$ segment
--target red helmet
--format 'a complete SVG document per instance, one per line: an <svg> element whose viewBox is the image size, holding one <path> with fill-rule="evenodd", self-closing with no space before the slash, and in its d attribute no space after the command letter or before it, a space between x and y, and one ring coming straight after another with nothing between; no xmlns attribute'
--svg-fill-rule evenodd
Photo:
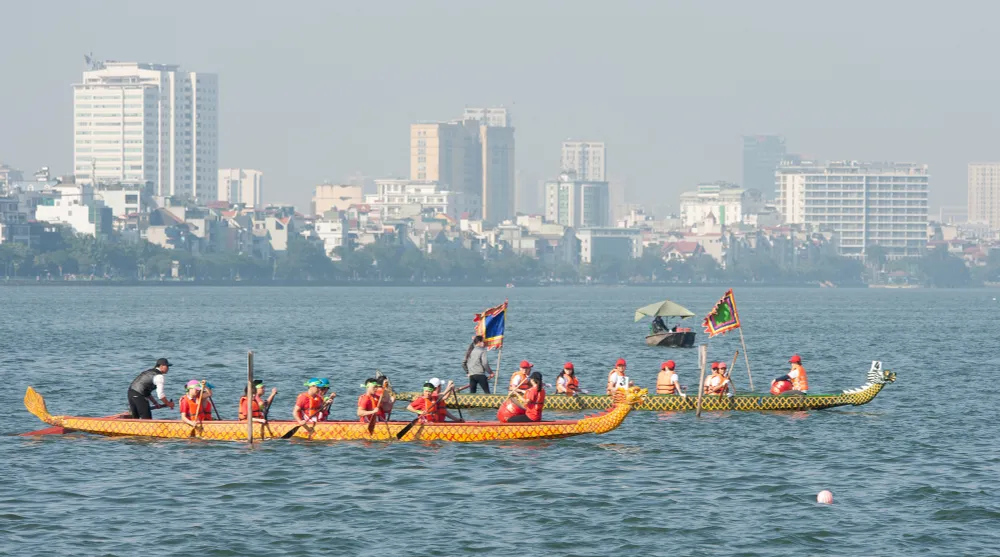
<svg viewBox="0 0 1000 557"><path fill-rule="evenodd" d="M779 395L786 391L792 390L792 384L788 381L781 380L783 381L776 381L771 387L770 391L772 395Z"/></svg>
<svg viewBox="0 0 1000 557"><path fill-rule="evenodd" d="M793 363L798 364L802 362L801 358L797 353L790 358L789 363Z"/></svg>
<svg viewBox="0 0 1000 557"><path fill-rule="evenodd" d="M676 365L674 361L673 360L669 360L667 361L662 363L661 368L661 370L666 369L674 370Z"/></svg>
<svg viewBox="0 0 1000 557"><path fill-rule="evenodd" d="M533 366L531 363L526 360L524 360L520 362L520 368L532 368Z"/></svg>
<svg viewBox="0 0 1000 557"><path fill-rule="evenodd" d="M566 362L563 369L575 370L573 363L571 362Z"/></svg>
<svg viewBox="0 0 1000 557"><path fill-rule="evenodd" d="M711 369L716 370L714 369L719 369L720 364L718 363L720 362L712 362L711 365Z"/></svg>
<svg viewBox="0 0 1000 557"><path fill-rule="evenodd" d="M625 359L619 358L616 362L615 366L626 366L626 362Z"/></svg>

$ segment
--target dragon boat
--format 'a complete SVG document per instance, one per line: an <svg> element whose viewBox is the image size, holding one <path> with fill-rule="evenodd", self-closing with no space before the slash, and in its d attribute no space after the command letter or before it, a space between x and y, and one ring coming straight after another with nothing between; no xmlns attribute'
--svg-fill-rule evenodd
<svg viewBox="0 0 1000 557"><path fill-rule="evenodd" d="M622 402L614 405L606 411L577 420L506 423L493 421L475 422L417 423L398 440L404 441L441 441L464 442L534 439L553 439L586 434L603 434L618 428L633 409L644 402L647 392L643 389L632 389L621 397ZM236 441L247 440L247 425L245 421L207 421L195 428L178 420L143 420L118 417L53 416L48 411L43 397L29 386L23 399L26 408L43 422L62 429L66 432L81 432L112 436L127 436L180 439L191 438ZM370 434L368 424L357 421L324 421L316 424L310 429L304 426L297 429L292 438L328 441L361 440L397 440L397 435L409 425L408 421L379 422ZM255 439L266 440L279 439L298 425L292 421L270 421L266 424L255 423L253 433Z"/></svg>
<svg viewBox="0 0 1000 557"><path fill-rule="evenodd" d="M832 394L776 395L753 393L739 393L734 396L703 396L702 411L790 411L817 410L849 405L859 406L869 403L887 384L895 381L896 373L886 370L882 371L880 362L874 362L867 376L867 382L860 387ZM585 410L606 409L612 405L612 397L608 395L581 395L572 396L554 394L546 396L544 406L546 410ZM696 409L696 393L685 397L674 395L650 395L639 409L655 411L683 411ZM457 402L449 401L449 407L466 408L498 408L508 397L504 395L474 394L458 394ZM399 392L396 400L411 400L419 393Z"/></svg>

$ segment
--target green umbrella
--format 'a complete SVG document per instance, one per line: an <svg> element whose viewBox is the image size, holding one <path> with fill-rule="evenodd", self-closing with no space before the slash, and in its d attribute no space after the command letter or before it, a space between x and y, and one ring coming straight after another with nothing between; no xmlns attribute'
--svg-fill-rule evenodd
<svg viewBox="0 0 1000 557"><path fill-rule="evenodd" d="M664 300L643 307L636 310L635 315L635 321L639 321L644 317L654 317L658 316L665 317L674 317L685 318L694 316L694 313L680 305L668 300Z"/></svg>

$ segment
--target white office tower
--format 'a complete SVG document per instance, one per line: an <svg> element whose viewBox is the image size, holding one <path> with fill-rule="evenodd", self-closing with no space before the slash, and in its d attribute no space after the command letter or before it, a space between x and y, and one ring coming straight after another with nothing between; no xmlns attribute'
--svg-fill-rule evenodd
<svg viewBox="0 0 1000 557"><path fill-rule="evenodd" d="M607 181L606 172L606 148L604 142L567 141L562 143L561 160L561 172L574 172L578 180L600 182Z"/></svg>
<svg viewBox="0 0 1000 557"><path fill-rule="evenodd" d="M90 69L84 71L82 83L74 84L74 172L79 183L108 182L151 182L156 195L182 197L205 203L218 200L218 75L183 71L174 65L106 61L90 61Z"/></svg>
<svg viewBox="0 0 1000 557"><path fill-rule="evenodd" d="M218 169L218 200L234 204L241 203L248 207L263 207L263 173L258 170L234 168L235 169Z"/></svg>

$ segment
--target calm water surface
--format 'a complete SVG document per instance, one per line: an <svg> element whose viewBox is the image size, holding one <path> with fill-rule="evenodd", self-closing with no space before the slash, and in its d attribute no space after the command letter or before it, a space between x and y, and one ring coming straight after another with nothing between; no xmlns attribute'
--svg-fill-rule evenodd
<svg viewBox="0 0 1000 557"><path fill-rule="evenodd" d="M724 291L720 289L586 288L158 288L0 287L0 463L0 555L370 555L502 553L524 555L707 555L998 555L1000 538L998 415L997 290L936 291L736 289L758 391L783 372L792 353L803 355L813 391L835 391L860 385L872 359L881 359L899 378L867 406L809 413L634 413L617 432L558 441L462 444L272 442L251 450L242 444L189 441L148 441L76 435L25 438L12 435L42 427L20 402L28 384L43 393L53 414L107 415L123 410L125 389L135 374L163 355L175 363L166 381L173 399L188 378L210 379L224 417L234 417L248 348L256 351L257 374L280 389L272 415L288 414L305 377L330 375L339 394L334 417L351 418L362 380L381 368L398 388L414 389L431 375L461 379L459 363L472 330L472 313L511 298L503 373L529 358L551 383L563 362L573 360L584 388L599 388L615 358L626 357L633 380L650 385L662 359L678 360L682 384L696 384L696 351L646 348L642 341L647 323L632 324L633 309L666 296L703 315ZM732 334L709 341L709 359L731 360L740 336ZM814 496L824 488L834 492L834 506L817 505ZM748 387L741 356L735 375L742 390Z"/></svg>

